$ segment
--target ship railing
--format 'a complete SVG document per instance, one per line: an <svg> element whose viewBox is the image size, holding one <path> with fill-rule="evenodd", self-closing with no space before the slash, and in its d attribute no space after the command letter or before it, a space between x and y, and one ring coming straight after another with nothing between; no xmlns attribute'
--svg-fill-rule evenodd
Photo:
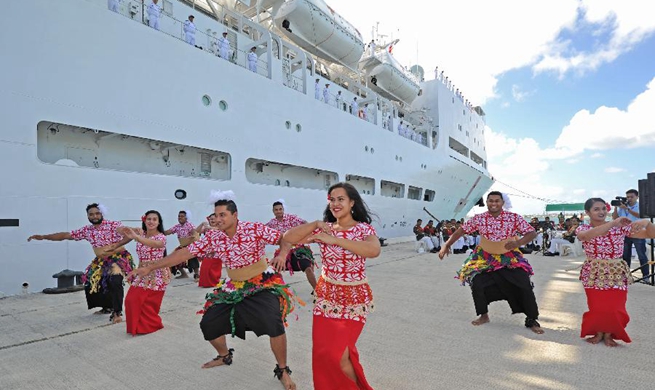
<svg viewBox="0 0 655 390"><path fill-rule="evenodd" d="M218 40L226 29L219 26L223 25L227 26L228 38L230 42L230 49L226 60L249 70L248 52L238 48L237 35L239 29L244 30L243 34L251 38L255 36L262 38L263 34L251 26L247 26L253 22L248 21L244 23L236 18L230 10L221 10L220 14L225 16L214 31L208 28L207 32L196 29L195 34L195 48L220 58L220 52L218 46ZM187 43L185 38L184 21L177 19L164 11L160 15L160 27L158 31L171 37ZM117 13L131 20L140 22L148 27L148 22L145 2L133 1L120 8ZM258 54L255 73L271 79L268 62L261 59ZM130 7L134 4L138 4L140 18L135 18L135 10ZM259 43L255 41L250 47L266 42L269 39L260 39Z"/></svg>

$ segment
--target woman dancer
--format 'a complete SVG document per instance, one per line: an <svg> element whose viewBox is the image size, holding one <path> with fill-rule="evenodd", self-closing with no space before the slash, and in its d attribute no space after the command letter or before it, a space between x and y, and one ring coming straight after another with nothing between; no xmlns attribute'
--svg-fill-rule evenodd
<svg viewBox="0 0 655 390"><path fill-rule="evenodd" d="M616 339L629 343L631 340L625 330L630 318L626 310L627 289L632 280L629 268L622 258L624 238L628 236L634 238L655 238L655 227L648 220L639 220L632 223L627 217L620 217L610 222L605 221L609 207L602 198L591 198L586 201L584 206L586 213L590 218L590 224L578 226L577 237L583 244L587 258L582 267L580 277L587 297L588 311L583 314L581 330L581 337L592 336L585 340L593 345L603 341L605 345L613 347L617 345Z"/></svg>
<svg viewBox="0 0 655 390"><path fill-rule="evenodd" d="M132 335L152 333L164 327L159 313L163 297L167 286L171 278L170 268L156 270L144 276L136 276L130 280L131 286L128 291L125 301L127 332ZM159 212L154 210L149 210L142 218L142 228L121 227L118 231L127 238L137 241L136 248L139 260L139 268L158 262L165 256L166 248L166 238L164 231L162 218Z"/></svg>
<svg viewBox="0 0 655 390"><path fill-rule="evenodd" d="M366 277L365 266L366 258L376 258L380 252L380 242L371 223L370 212L355 187L346 183L337 183L328 190L328 204L324 212L324 221L317 221L296 227L286 232L283 239L284 247L279 257L285 258L290 245L306 240L319 244L322 256L322 272L315 289L316 298L313 313L313 380L315 390L341 389L372 389L365 377L363 369L360 363L356 343L366 321L368 313L373 310L373 299L371 290Z"/></svg>
<svg viewBox="0 0 655 390"><path fill-rule="evenodd" d="M221 258L215 253L213 253L209 256L200 258L201 265L200 268L198 286L202 288L208 288L215 287L219 282L222 275L222 266L223 266ZM197 232L203 234L207 231L217 229L215 214L213 213L207 217L208 222L203 222L198 228Z"/></svg>

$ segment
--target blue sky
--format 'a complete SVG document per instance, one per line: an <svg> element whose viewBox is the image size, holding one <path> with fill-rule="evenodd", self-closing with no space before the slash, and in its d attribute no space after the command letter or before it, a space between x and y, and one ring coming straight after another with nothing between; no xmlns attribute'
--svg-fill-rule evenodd
<svg viewBox="0 0 655 390"><path fill-rule="evenodd" d="M486 139L490 172L499 180L494 189L516 194L503 183L544 199L579 202L593 196L602 196L607 200L637 186L637 180L655 169L655 122L651 117L655 107L655 21L638 1L574 0L531 1L515 0L464 0L449 3L406 0L401 2L360 0L356 2L341 0L327 0L328 4L361 31L366 42L371 39L371 27L378 21L380 31L401 39L393 54L408 66L418 61L430 75L437 64L474 104L482 105L487 115ZM513 200L514 211L525 214L540 213L545 209L545 202L516 196Z"/></svg>

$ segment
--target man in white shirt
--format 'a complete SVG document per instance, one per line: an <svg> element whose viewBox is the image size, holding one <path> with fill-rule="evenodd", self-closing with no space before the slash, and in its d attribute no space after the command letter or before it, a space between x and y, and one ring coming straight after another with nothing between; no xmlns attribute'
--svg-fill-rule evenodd
<svg viewBox="0 0 655 390"><path fill-rule="evenodd" d="M228 33L223 31L222 36L218 41L219 55L219 56L224 59L228 60L231 48L229 40L227 37Z"/></svg>
<svg viewBox="0 0 655 390"><path fill-rule="evenodd" d="M252 47L247 57L248 61L248 69L253 72L257 73L257 62L258 58L256 52L256 47Z"/></svg>
<svg viewBox="0 0 655 390"><path fill-rule="evenodd" d="M148 23L150 27L156 29L154 30L159 30L159 22L161 11L161 7L157 4L159 0L152 0L152 3L148 5L147 9L148 19Z"/></svg>
<svg viewBox="0 0 655 390"><path fill-rule="evenodd" d="M351 103L351 113L356 116L358 116L359 106L357 101L357 97L354 97L352 102Z"/></svg>
<svg viewBox="0 0 655 390"><path fill-rule="evenodd" d="M195 46L196 41L195 38L196 28L193 22L194 18L195 17L191 14L185 22L183 27L185 36L185 41L191 45Z"/></svg>
<svg viewBox="0 0 655 390"><path fill-rule="evenodd" d="M321 89L320 88L320 79L317 78L315 81L315 98L316 100L320 100Z"/></svg>
<svg viewBox="0 0 655 390"><path fill-rule="evenodd" d="M329 88L330 84L325 84L325 86L323 90L323 99L324 103L329 104L330 100L329 92Z"/></svg>

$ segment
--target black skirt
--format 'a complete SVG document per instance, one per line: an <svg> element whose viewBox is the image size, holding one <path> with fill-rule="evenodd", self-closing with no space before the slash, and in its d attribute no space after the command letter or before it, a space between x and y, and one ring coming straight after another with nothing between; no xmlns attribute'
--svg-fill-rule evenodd
<svg viewBox="0 0 655 390"><path fill-rule="evenodd" d="M234 316L235 330L233 335L245 340L245 331L252 331L258 336L267 335L271 337L276 337L285 333L280 307L280 299L270 291L265 290L245 298L236 304L217 303L208 308L202 318L200 325L205 340L211 341L221 336L232 333L231 314L234 309Z"/></svg>

